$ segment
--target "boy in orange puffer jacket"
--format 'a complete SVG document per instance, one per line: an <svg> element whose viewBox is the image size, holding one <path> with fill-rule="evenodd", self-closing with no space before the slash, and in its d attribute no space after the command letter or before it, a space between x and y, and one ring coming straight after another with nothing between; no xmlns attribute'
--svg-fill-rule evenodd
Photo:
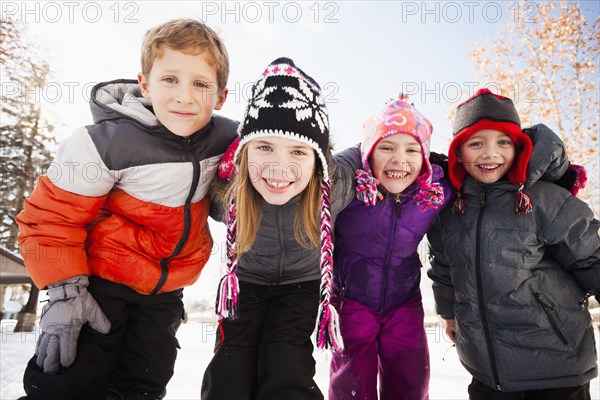
<svg viewBox="0 0 600 400"><path fill-rule="evenodd" d="M195 282L210 255L212 240L207 223L210 201L207 193L222 155L236 135L237 122L213 115L213 111L221 108L227 96L228 56L225 47L214 31L197 20L179 19L157 26L146 33L142 48L142 71L136 80L119 80L97 84L90 95L94 124L78 129L61 144L52 167L41 179L16 220L20 228L19 241L27 269L38 288L48 289L49 301L43 309L36 352L25 370L24 387L29 399L107 399L108 395L123 399L162 399L173 371L178 345L175 335L183 315L182 288Z"/></svg>

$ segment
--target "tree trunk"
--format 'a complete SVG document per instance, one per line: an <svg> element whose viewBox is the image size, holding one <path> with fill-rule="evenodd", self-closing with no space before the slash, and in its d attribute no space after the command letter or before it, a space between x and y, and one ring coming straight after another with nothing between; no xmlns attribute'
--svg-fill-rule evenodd
<svg viewBox="0 0 600 400"><path fill-rule="evenodd" d="M37 319L37 307L39 295L39 289L33 283L31 286L30 295L27 304L23 308L18 314L16 327L14 328L14 332L30 332L34 331L35 327L35 323Z"/></svg>

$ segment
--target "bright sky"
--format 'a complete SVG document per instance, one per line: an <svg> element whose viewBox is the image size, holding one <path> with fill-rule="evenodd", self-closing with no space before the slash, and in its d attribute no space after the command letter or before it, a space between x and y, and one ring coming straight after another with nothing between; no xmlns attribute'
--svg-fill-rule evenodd
<svg viewBox="0 0 600 400"><path fill-rule="evenodd" d="M235 119L242 119L251 85L266 66L277 57L287 56L322 85L328 107L333 138L338 151L361 140L363 122L387 100L402 90L409 94L411 100L434 125L433 150L446 151L450 135L450 125L447 119L448 111L462 101L460 90L469 93L488 82L477 82L474 75L474 63L468 58L469 50L474 43L493 40L498 28L509 19L535 20L536 8L532 2L526 13L516 14L515 1L267 1L263 2L183 1L57 1L43 2L3 1L1 5L2 18L12 16L28 23L37 43L46 52L55 76L42 92L49 110L64 127L58 129L57 137L65 137L77 126L91 122L88 104L89 92L94 83L121 78L134 78L139 70L140 46L143 34L151 27L173 18L188 17L202 19L222 35L231 57L230 95L221 113ZM591 8L590 21L598 16L598 2L582 1L583 8Z"/></svg>
<svg viewBox="0 0 600 400"><path fill-rule="evenodd" d="M13 16L28 23L37 43L47 53L55 78L42 90L48 107L62 127L58 129L57 137L64 137L79 125L92 123L87 102L90 87L95 83L120 78L135 78L138 71L141 39L147 29L166 20L181 17L199 18L218 31L224 40L231 58L230 95L221 113L238 120L243 116L251 84L271 61L280 56L290 57L320 84L324 91L329 110L332 134L338 151L361 140L361 127L366 118L382 106L385 100L403 90L411 95L410 99L434 125L433 150L446 151L449 142L450 126L447 120L448 110L460 102L460 90L470 93L486 82L476 82L473 63L468 58L470 46L484 39L493 40L496 32L506 19L535 17L535 6L530 9L530 15L515 15L514 1L449 1L375 1L369 2L347 1L277 1L255 2L126 1L90 2L64 1L42 2L2 1L2 17ZM584 1L584 7L592 7L598 16L596 1Z"/></svg>
<svg viewBox="0 0 600 400"><path fill-rule="evenodd" d="M447 118L450 109L461 103L460 91L470 94L489 82L476 82L474 65L468 55L472 44L493 40L498 29L508 20L517 18L529 21L535 18L536 10L532 2L527 14L515 14L515 1L337 1L269 1L261 2L121 1L84 2L70 1L41 2L1 1L2 18L10 16L28 22L36 42L47 55L55 77L42 91L48 111L54 114L56 122L64 126L57 128L57 136L62 139L78 126L92 123L88 104L89 92L94 83L122 78L134 79L140 69L140 46L143 35L151 27L171 19L182 17L200 18L219 32L229 50L231 65L228 100L220 113L234 119L242 119L252 84L271 61L282 56L289 57L322 86L329 111L331 130L336 149L341 150L362 140L362 123L383 105L384 101L404 90L415 105L434 125L432 150L446 153L451 135L451 128ZM199 283L188 290L206 296L206 289L214 292L219 277L218 269L206 268ZM598 1L582 1L583 8L592 8L587 20L593 20L599 16ZM213 235L217 241L224 236L224 227L213 226ZM221 265L216 253L208 264Z"/></svg>

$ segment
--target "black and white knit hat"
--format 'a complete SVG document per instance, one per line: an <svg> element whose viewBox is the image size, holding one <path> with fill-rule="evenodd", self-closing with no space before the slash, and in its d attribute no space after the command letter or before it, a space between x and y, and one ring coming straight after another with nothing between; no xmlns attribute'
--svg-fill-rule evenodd
<svg viewBox="0 0 600 400"><path fill-rule="evenodd" d="M330 304L332 285L333 257L332 230L330 207L330 181L328 164L329 148L329 123L327 111L319 85L299 68L289 58L278 58L267 67L252 88L252 97L248 105L244 119L238 130L240 140L233 158L234 164L238 167L240 151L245 143L257 138L278 137L295 140L306 144L315 150L322 167L320 218L321 240L321 258L320 262L321 276L320 301L317 321L316 340L318 348L331 347L336 350L343 348L336 309ZM237 266L237 257L234 250L236 243L236 206L233 200L228 209L228 235L227 274L222 278L217 296L216 310L220 318L236 317L238 285L235 273Z"/></svg>
<svg viewBox="0 0 600 400"><path fill-rule="evenodd" d="M316 151L323 167L324 175L328 177L328 169L326 157L329 145L329 123L327 110L318 84L309 76L296 66L292 60L287 58L278 58L267 67L254 85L252 91L252 98L248 105L244 120L238 129L241 139L238 149L235 155L235 162L243 144L256 138L276 136L296 140L311 146Z"/></svg>

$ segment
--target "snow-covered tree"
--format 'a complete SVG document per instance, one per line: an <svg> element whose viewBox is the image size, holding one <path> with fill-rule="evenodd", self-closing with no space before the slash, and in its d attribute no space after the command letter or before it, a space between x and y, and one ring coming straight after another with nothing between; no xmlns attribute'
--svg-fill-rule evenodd
<svg viewBox="0 0 600 400"><path fill-rule="evenodd" d="M587 190L577 195L587 201L596 213L600 215L599 177L599 120L600 112L599 91L600 17L587 13L578 2L519 1L510 5L510 16L492 43L480 42L472 51L471 56L475 62L477 77L494 91L501 90L503 95L513 98L521 117L523 126L544 123L556 131L565 141L569 157L574 163L584 165L589 173Z"/></svg>
<svg viewBox="0 0 600 400"><path fill-rule="evenodd" d="M16 237L18 230L14 219L22 208L25 198L29 196L39 175L46 169L51 161L49 147L54 141L51 135L53 128L44 115L41 108L41 92L50 77L50 69L48 63L40 56L40 52L29 43L26 37L26 25L17 21L2 19L0 27L0 54L2 61L1 78L2 84L0 122L0 155L1 159L0 176L0 239L3 247L14 251L18 248Z"/></svg>

